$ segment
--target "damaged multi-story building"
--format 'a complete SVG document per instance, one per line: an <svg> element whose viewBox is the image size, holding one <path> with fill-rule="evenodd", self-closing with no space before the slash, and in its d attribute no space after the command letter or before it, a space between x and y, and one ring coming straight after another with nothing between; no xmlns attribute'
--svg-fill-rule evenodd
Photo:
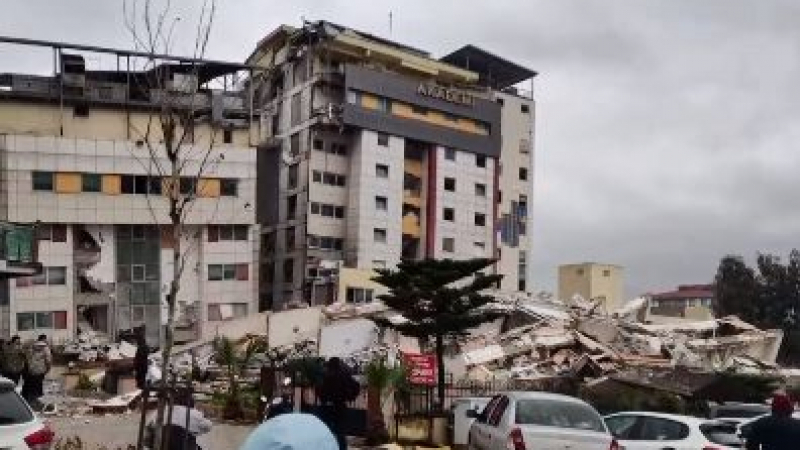
<svg viewBox="0 0 800 450"><path fill-rule="evenodd" d="M370 302L382 289L370 281L374 268L392 268L403 259L488 257L499 259L493 270L504 275L500 289L508 292L529 290L532 222L534 101L531 90L520 89L522 83L532 82L535 72L470 45L437 60L425 51L321 20L298 27L281 26L264 38L246 62L264 69L255 84L264 135L258 155L258 219L262 229L260 308L276 310L295 303Z"/></svg>
<svg viewBox="0 0 800 450"><path fill-rule="evenodd" d="M153 114L159 112L165 96L192 104L195 112L185 144L193 150L186 153L186 165L195 167L207 153L201 149L212 148L212 164L203 172L188 170L179 187L183 195L196 197L187 219L183 245L186 264L178 297L178 341L195 339L216 321L246 315L256 310L258 232L255 225L256 126L247 87L241 80L251 78L242 64L160 56L156 66L137 70L150 55L121 50L4 38L3 43L53 50L53 74L0 73L0 218L11 222L36 223L42 273L7 282L9 326L0 328L4 336L18 334L27 339L43 332L56 342L90 329L111 336L144 325L149 342L158 343L162 334L167 284L172 278L173 245L166 210L167 180L152 171L153 164L166 164L161 155L151 158L141 136ZM116 70L91 69L91 61L116 62Z"/></svg>

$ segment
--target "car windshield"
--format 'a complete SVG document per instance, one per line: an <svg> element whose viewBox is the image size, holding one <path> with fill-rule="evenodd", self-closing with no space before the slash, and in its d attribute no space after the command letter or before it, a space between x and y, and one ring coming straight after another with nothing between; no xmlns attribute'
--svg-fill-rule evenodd
<svg viewBox="0 0 800 450"><path fill-rule="evenodd" d="M33 420L33 416L30 410L19 395L13 390L0 390L0 427L5 426L23 424Z"/></svg>
<svg viewBox="0 0 800 450"><path fill-rule="evenodd" d="M741 440L737 435L737 429L735 425L731 424L705 424L700 426L701 431L707 440L715 444L722 445L734 448L743 448L743 444Z"/></svg>
<svg viewBox="0 0 800 450"><path fill-rule="evenodd" d="M517 402L516 411L516 423L588 430L602 432L606 431L601 418L598 413L589 407L580 403L545 399L525 399Z"/></svg>

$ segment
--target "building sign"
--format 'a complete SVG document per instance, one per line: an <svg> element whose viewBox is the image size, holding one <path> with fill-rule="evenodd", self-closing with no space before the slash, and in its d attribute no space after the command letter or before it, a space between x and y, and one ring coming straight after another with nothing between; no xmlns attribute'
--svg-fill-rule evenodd
<svg viewBox="0 0 800 450"><path fill-rule="evenodd" d="M459 105L470 106L474 106L475 102L474 96L467 92L459 90L446 88L438 85L421 83L418 87L417 92L420 95L442 100Z"/></svg>
<svg viewBox="0 0 800 450"><path fill-rule="evenodd" d="M425 354L403 353L403 359L409 373L408 377L411 384L420 385L426 385L431 386L436 385L437 379L437 367L436 356L432 354Z"/></svg>

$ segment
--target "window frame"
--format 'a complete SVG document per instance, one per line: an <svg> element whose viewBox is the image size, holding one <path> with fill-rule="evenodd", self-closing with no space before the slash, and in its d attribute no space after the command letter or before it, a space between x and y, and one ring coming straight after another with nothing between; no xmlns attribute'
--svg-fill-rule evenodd
<svg viewBox="0 0 800 450"><path fill-rule="evenodd" d="M35 191L51 192L55 190L55 173L50 171L33 171L31 177L32 186L32 190Z"/></svg>

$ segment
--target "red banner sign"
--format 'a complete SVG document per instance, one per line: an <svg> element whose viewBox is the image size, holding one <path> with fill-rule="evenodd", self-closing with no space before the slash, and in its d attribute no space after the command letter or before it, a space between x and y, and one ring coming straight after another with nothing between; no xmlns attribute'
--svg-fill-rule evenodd
<svg viewBox="0 0 800 450"><path fill-rule="evenodd" d="M409 382L416 385L425 385L432 386L437 384L437 365L436 356L431 354L423 354L403 353L403 358L409 373Z"/></svg>

